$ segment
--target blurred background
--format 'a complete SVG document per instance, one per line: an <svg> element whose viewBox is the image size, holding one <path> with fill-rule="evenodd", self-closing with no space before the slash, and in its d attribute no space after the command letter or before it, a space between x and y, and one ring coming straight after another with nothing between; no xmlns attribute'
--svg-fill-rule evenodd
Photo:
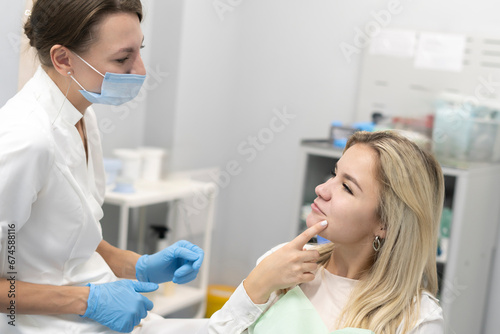
<svg viewBox="0 0 500 334"><path fill-rule="evenodd" d="M429 119L437 123L437 109L445 113L480 93L488 96L472 105L487 108L487 116L496 122L494 90L500 86L496 71L500 68L494 57L500 55L500 19L500 4L488 0L468 1L439 0L401 1L362 0L350 2L319 0L221 0L201 1L143 0L145 15L143 26L146 47L142 53L148 72L146 85L137 99L122 107L94 106L98 117L105 157L113 158L117 148L157 147L167 152L163 167L165 175L193 170L216 185L217 194L210 256L209 283L236 286L248 275L258 258L269 249L296 236L300 229L297 218L300 213L303 178L303 154L300 143L305 139L331 140L332 125L351 127L355 122L372 122L372 112L379 112L385 119L378 127L397 127L414 130L415 120ZM14 95L36 65L23 43L21 26L27 4L23 0L5 2L0 17L0 73L0 106ZM500 277L493 252L486 291L491 298L485 303L482 322L484 333L494 333L500 326L497 282ZM442 155L453 168L469 168L469 162L496 163L496 132L487 138L489 154L479 158L447 151ZM482 53L473 50L492 44L490 65L481 67L472 64ZM415 79L411 89L398 89L398 84ZM109 208L109 224L117 221L117 212ZM417 132L429 134L432 147L432 122L431 127ZM113 228L103 227L113 243ZM388 85L395 89L383 92L375 90ZM496 238L498 220L490 232ZM153 208L151 212L163 215L162 208ZM453 146L456 140L448 136L446 142ZM466 141L474 142L472 132Z"/></svg>

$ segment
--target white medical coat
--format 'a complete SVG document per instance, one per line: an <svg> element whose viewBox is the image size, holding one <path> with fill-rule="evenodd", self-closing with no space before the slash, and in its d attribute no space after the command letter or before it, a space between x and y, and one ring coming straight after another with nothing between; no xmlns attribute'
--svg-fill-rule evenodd
<svg viewBox="0 0 500 334"><path fill-rule="evenodd" d="M0 277L14 276L16 280L40 284L61 285L84 285L89 282L96 283L112 282L117 279L103 258L95 251L102 238L100 220L103 215L101 207L104 197L105 181L99 132L94 112L90 107L86 110L84 118L88 140L88 164L82 142L75 125L82 117L81 113L69 102L43 69L39 68L34 76L17 95L12 98L0 110ZM0 313L0 333L116 333L101 325L77 315L46 316L15 314L15 327L8 324L9 318ZM15 238L9 237L9 227L15 226ZM11 247L15 241L15 251Z"/></svg>

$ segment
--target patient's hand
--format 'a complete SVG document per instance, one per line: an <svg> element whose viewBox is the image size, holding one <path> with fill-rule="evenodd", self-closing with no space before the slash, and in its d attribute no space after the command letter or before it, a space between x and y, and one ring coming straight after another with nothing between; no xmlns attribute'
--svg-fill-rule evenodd
<svg viewBox="0 0 500 334"><path fill-rule="evenodd" d="M317 262L319 258L319 252L316 250L304 250L305 244L313 237L326 228L326 225L322 225L318 223L309 228L287 244L265 258L256 266L245 280L243 284L248 295L255 304L263 304L267 302L271 293L277 290L289 288L301 283L312 281L315 278L313 273L318 267Z"/></svg>

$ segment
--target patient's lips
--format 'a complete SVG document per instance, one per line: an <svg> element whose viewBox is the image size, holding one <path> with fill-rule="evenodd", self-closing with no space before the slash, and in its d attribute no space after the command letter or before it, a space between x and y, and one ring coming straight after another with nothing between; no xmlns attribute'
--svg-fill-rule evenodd
<svg viewBox="0 0 500 334"><path fill-rule="evenodd" d="M324 213L314 201L311 205L312 210L323 215L325 215Z"/></svg>

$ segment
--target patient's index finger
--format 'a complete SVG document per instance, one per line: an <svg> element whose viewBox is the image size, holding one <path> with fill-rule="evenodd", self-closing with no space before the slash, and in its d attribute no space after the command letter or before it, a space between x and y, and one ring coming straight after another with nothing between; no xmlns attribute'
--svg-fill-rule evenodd
<svg viewBox="0 0 500 334"><path fill-rule="evenodd" d="M291 244L298 249L302 250L306 243L312 238L320 232L325 229L327 225L327 221L325 220L323 221L318 223L314 225L307 229L299 235L293 240L289 243Z"/></svg>

